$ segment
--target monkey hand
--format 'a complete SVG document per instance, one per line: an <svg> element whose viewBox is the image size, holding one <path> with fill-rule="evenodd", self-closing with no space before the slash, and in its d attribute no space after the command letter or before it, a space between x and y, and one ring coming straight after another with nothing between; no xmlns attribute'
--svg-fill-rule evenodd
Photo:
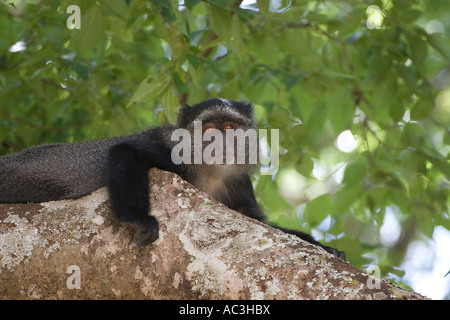
<svg viewBox="0 0 450 320"><path fill-rule="evenodd" d="M337 249L331 247L323 246L324 249L328 252L345 261L346 261L346 256L345 252L337 250Z"/></svg>
<svg viewBox="0 0 450 320"><path fill-rule="evenodd" d="M135 231L134 239L137 245L142 247L151 244L159 238L159 228L157 220L152 216L148 216L144 218L136 220L130 223L128 223Z"/></svg>

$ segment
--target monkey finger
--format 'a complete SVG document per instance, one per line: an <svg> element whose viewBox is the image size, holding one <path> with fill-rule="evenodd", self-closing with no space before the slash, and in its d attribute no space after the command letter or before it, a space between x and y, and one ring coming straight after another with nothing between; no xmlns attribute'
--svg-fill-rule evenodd
<svg viewBox="0 0 450 320"><path fill-rule="evenodd" d="M337 249L330 247L325 247L324 245L324 249L328 252L345 261L346 261L346 256L345 252L337 250Z"/></svg>
<svg viewBox="0 0 450 320"><path fill-rule="evenodd" d="M144 219L140 219L132 222L131 225L135 231L134 240L138 246L145 246L151 244L159 238L159 229L157 220L153 216L149 216Z"/></svg>

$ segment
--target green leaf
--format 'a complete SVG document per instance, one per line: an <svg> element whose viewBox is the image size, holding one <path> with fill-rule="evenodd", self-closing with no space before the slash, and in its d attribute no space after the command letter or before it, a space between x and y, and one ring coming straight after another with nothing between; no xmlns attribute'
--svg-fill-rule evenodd
<svg viewBox="0 0 450 320"><path fill-rule="evenodd" d="M209 19L212 28L216 35L222 40L227 42L231 39L232 35L232 21L229 12L218 6L214 5L207 5Z"/></svg>
<svg viewBox="0 0 450 320"><path fill-rule="evenodd" d="M433 234L435 226L431 215L426 209L422 208L418 210L421 210L415 216L419 230L424 233L427 237L431 239L433 236Z"/></svg>
<svg viewBox="0 0 450 320"><path fill-rule="evenodd" d="M266 206L269 210L269 212L273 212L287 210L292 209L292 207L277 190L276 185L273 181L267 181L269 182L264 185L263 196L264 194L263 200L264 206Z"/></svg>
<svg viewBox="0 0 450 320"><path fill-rule="evenodd" d="M165 92L169 85L171 81L171 75L165 74L155 79L151 76L143 80L135 92L132 98L126 107L128 108L135 103L139 103L145 101L150 101L158 98Z"/></svg>
<svg viewBox="0 0 450 320"><path fill-rule="evenodd" d="M256 62L260 64L269 65L279 57L279 53L277 49L276 50L277 44L277 40L275 35L274 37L271 33L267 34L258 33L257 31L252 31L252 37L248 38L249 44L248 43L249 51L253 56ZM267 48L274 48L274 50L267 50Z"/></svg>
<svg viewBox="0 0 450 320"><path fill-rule="evenodd" d="M412 146L420 149L423 145L424 134L424 130L423 127L415 123L407 123L404 128L403 131L404 131L403 140L406 146Z"/></svg>
<svg viewBox="0 0 450 320"><path fill-rule="evenodd" d="M316 100L312 96L308 90L302 86L297 86L292 93L296 100L294 106L294 107L300 116L300 120L304 123L308 122L315 109L316 104Z"/></svg>
<svg viewBox="0 0 450 320"><path fill-rule="evenodd" d="M419 153L426 157L427 160L432 163L435 168L439 170L443 173L448 177L450 177L450 162L437 152L438 151L435 152L428 150L425 148L420 148Z"/></svg>
<svg viewBox="0 0 450 320"><path fill-rule="evenodd" d="M172 4L173 3L169 0L161 0L157 1L157 3L160 8L162 16L163 16L166 21L173 22L176 20L176 17L173 11Z"/></svg>
<svg viewBox="0 0 450 320"><path fill-rule="evenodd" d="M344 86L343 86L335 89L335 90L327 92L326 99L328 116L331 123L333 127L335 135L337 135L343 131L348 128L353 119L354 113L354 103L351 96L351 92Z"/></svg>
<svg viewBox="0 0 450 320"><path fill-rule="evenodd" d="M188 0L190 1L186 1L185 4L187 7L191 9L199 3L203 1L201 0Z"/></svg>
<svg viewBox="0 0 450 320"><path fill-rule="evenodd" d="M333 215L341 216L347 214L353 204L361 197L363 190L360 185L346 185L340 190L336 194L337 202L332 208Z"/></svg>
<svg viewBox="0 0 450 320"><path fill-rule="evenodd" d="M308 137L309 133L310 132L308 127L302 124L298 124L289 129L288 136L289 141L294 147L298 148L304 145Z"/></svg>
<svg viewBox="0 0 450 320"><path fill-rule="evenodd" d="M395 7L404 10L408 10L411 6L417 2L417 0L395 0L394 3Z"/></svg>
<svg viewBox="0 0 450 320"><path fill-rule="evenodd" d="M308 223L312 228L318 225L327 217L330 212L332 206L332 202L331 198L329 194L323 194L308 202L306 206L304 211L303 216L304 221Z"/></svg>
<svg viewBox="0 0 450 320"><path fill-rule="evenodd" d="M45 59L47 59L52 56L52 50L49 46L48 48L44 48L35 53L35 54L28 59L23 62L20 66L22 68L35 65L35 64L45 62Z"/></svg>
<svg viewBox="0 0 450 320"><path fill-rule="evenodd" d="M239 59L241 59L247 55L247 46L243 44L242 37L245 36L246 32L245 24L243 24L240 18L237 14L232 17L232 37L229 42L230 49L236 54Z"/></svg>
<svg viewBox="0 0 450 320"><path fill-rule="evenodd" d="M403 22L411 23L412 22L418 19L423 13L422 11L414 9L406 9L401 12L401 18Z"/></svg>
<svg viewBox="0 0 450 320"><path fill-rule="evenodd" d="M417 78L415 74L409 68L402 64L396 64L396 69L399 75L404 79L406 83L413 92L417 89Z"/></svg>
<svg viewBox="0 0 450 320"><path fill-rule="evenodd" d="M316 38L312 38L310 34L303 30L295 30L287 29L282 32L278 35L277 42L278 44L285 53L295 58L296 63L299 68L305 71L311 71L316 69L320 65L321 61L321 56L317 53L316 48L318 43ZM266 51L269 48L265 48Z"/></svg>
<svg viewBox="0 0 450 320"><path fill-rule="evenodd" d="M337 20L333 20L328 23L328 32L336 32L341 35L347 35L356 32L359 27L360 27L362 22L366 15L367 6L362 6L359 8L355 8L351 13L350 11L349 16L345 16Z"/></svg>
<svg viewBox="0 0 450 320"><path fill-rule="evenodd" d="M98 0L101 7L104 8L107 13L111 13L116 16L122 18L126 18L128 10L128 6L125 0Z"/></svg>
<svg viewBox="0 0 450 320"><path fill-rule="evenodd" d="M174 93L174 90L169 86L168 88L162 96L161 100L164 111L169 121L169 122L174 123L176 120L177 109L179 108L179 103L177 97Z"/></svg>
<svg viewBox="0 0 450 320"><path fill-rule="evenodd" d="M222 81L225 81L226 77L225 73L222 71L219 63L209 58L205 58L204 61L218 78Z"/></svg>
<svg viewBox="0 0 450 320"><path fill-rule="evenodd" d="M305 177L309 177L311 175L312 171L314 168L314 164L311 157L304 155L294 162L294 166L295 170Z"/></svg>
<svg viewBox="0 0 450 320"><path fill-rule="evenodd" d="M432 33L434 34L429 34L427 37L429 44L437 51L448 60L450 60L450 40L448 37L444 37L442 34L436 33Z"/></svg>
<svg viewBox="0 0 450 320"><path fill-rule="evenodd" d="M73 33L73 44L76 51L80 54L84 53L93 49L97 47L101 42L101 41L106 39L106 26L107 22L106 17L100 7L94 6L85 13L81 15L81 29L74 29L69 31Z"/></svg>
<svg viewBox="0 0 450 320"><path fill-rule="evenodd" d="M347 165L345 170L343 179L343 183L349 186L351 186L360 185L365 178L367 177L368 169L368 165L367 161L368 160L363 157L360 156L354 160Z"/></svg>
<svg viewBox="0 0 450 320"><path fill-rule="evenodd" d="M410 116L411 120L423 120L428 117L433 110L434 106L433 102L428 100L429 99L420 99L413 108L410 112Z"/></svg>
<svg viewBox="0 0 450 320"><path fill-rule="evenodd" d="M403 105L403 104L398 102L397 99L393 99L393 101L397 101L397 103L392 103L389 109L389 114L392 120L396 122L399 122L403 117L405 113L405 109Z"/></svg>
<svg viewBox="0 0 450 320"><path fill-rule="evenodd" d="M399 105L396 98L397 90L397 78L388 72L382 79L380 79L373 89L373 95L374 93L373 101L377 109L377 113L381 109L389 110L390 106L395 105ZM404 110L402 114L403 116Z"/></svg>
<svg viewBox="0 0 450 320"><path fill-rule="evenodd" d="M412 60L414 61L416 66L421 70L423 68L423 64L428 54L428 52L427 43L422 39L416 36L409 39L410 46L411 50Z"/></svg>
<svg viewBox="0 0 450 320"><path fill-rule="evenodd" d="M193 55L187 54L186 56L189 63L195 68L193 69L198 69L201 65L201 59Z"/></svg>

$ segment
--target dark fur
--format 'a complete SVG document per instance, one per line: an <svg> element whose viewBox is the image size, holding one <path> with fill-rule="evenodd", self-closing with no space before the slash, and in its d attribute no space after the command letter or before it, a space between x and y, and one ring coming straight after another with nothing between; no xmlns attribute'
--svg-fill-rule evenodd
<svg viewBox="0 0 450 320"><path fill-rule="evenodd" d="M159 235L158 221L150 215L148 170L154 167L175 173L201 190L206 192L230 208L259 221L265 221L265 216L257 204L251 182L248 174L254 166L244 165L230 165L222 166L201 164L197 165L182 164L176 165L172 162L171 153L174 142L170 139L172 131L177 128L185 128L192 132L194 120L211 121L218 125L229 120L243 129L254 128L253 107L249 104L219 99L211 99L191 107L185 106L180 109L177 126L162 126L129 136L100 140L63 144L51 144L32 147L18 153L0 157L0 202L9 203L40 202L82 197L103 186L107 185L111 205L119 220L133 226L136 231L136 240L138 244L145 245L155 241ZM284 231L293 234L338 256L345 259L345 254L333 248L323 246L309 235L298 231L279 228Z"/></svg>

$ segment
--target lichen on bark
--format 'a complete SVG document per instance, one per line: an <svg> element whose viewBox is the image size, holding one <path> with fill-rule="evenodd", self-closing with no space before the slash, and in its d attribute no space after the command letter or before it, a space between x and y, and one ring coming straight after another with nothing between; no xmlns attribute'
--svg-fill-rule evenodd
<svg viewBox="0 0 450 320"><path fill-rule="evenodd" d="M381 280L379 288L370 289L368 285L369 275L319 248L295 237L244 216L226 207L173 174L154 169L150 172L151 184L150 197L153 215L158 219L160 226L160 238L152 245L142 248L135 246L132 231L118 223L110 209L107 193L104 188L96 191L84 198L36 204L0 204L0 297L7 299L200 299L423 299L419 295ZM68 282L73 275L68 272L70 266L77 266L80 271L80 289L69 288Z"/></svg>

